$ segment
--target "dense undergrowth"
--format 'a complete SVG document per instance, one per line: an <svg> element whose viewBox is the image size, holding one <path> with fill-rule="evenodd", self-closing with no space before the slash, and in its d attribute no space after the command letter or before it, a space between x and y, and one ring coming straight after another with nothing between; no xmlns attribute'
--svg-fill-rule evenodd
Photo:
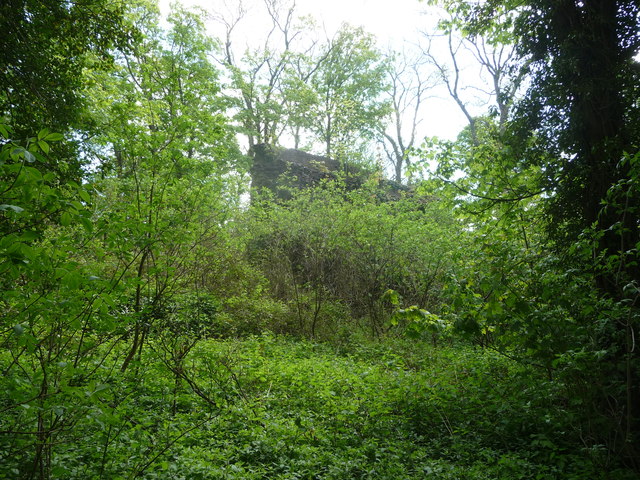
<svg viewBox="0 0 640 480"><path fill-rule="evenodd" d="M210 14L227 27L226 39L210 37L203 11L177 6L164 18L154 0L18 0L0 3L0 173L0 480L153 479L633 479L640 473L640 195L639 2L475 2L431 0L452 17L438 23L436 35L446 37L455 66L454 38L478 54L481 70L494 80L493 105L472 118L457 93L458 76L448 90L469 121L454 140L427 138L418 146L422 94L430 95L430 79L446 73L427 50L417 56L380 51L370 33L344 25L332 40L294 12L295 1L257 0L271 29L257 50L237 51L230 37L244 10L234 20L216 7ZM273 188L259 189L252 155L263 142L277 150L294 136L295 143L331 157L337 162L311 161L302 170L273 168ZM511 53L501 66L482 58L479 46ZM384 179L383 152L394 167L397 185ZM414 130L408 143L401 139L412 117Z"/></svg>
<svg viewBox="0 0 640 480"><path fill-rule="evenodd" d="M584 449L570 414L563 386L494 352L457 345L442 346L397 340L343 344L339 347L266 334L246 339L200 341L185 358L179 359L157 338L123 377L116 367L122 357L115 352L100 365L100 381L65 386L67 401L59 398L60 408L51 408L51 415L59 416L59 430L53 429L49 442L52 478L79 479L169 478L174 479L577 479L634 478L610 468L598 448ZM0 478L19 478L29 466L30 443L37 440L17 433L11 437L2 436ZM30 414L19 409L3 413L0 428L21 424L19 416ZM2 380L2 389L17 395L21 387L16 377Z"/></svg>

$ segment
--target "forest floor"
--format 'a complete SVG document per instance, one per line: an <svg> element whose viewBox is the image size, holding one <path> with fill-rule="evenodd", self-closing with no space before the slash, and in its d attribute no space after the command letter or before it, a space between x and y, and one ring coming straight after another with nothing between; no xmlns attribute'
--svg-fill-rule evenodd
<svg viewBox="0 0 640 480"><path fill-rule="evenodd" d="M93 409L84 436L58 455L53 470L59 478L273 479L573 479L626 478L623 472L607 472L597 449L587 449L575 443L576 434L568 429L562 389L536 372L493 352L459 346L442 346L398 340L338 347L265 335L242 340L202 340L182 361L175 341L171 348L159 342L152 343L138 364L132 366L135 384L116 383L103 391L111 409Z"/></svg>
<svg viewBox="0 0 640 480"><path fill-rule="evenodd" d="M600 447L584 447L568 413L566 393L560 383L548 380L544 374L508 359L495 352L458 345L438 345L401 339L328 345L266 334L243 339L202 340L194 346L177 338L153 339L124 375L119 370L124 350L96 366L104 371L102 381L70 389L67 404L51 410L62 418L73 418L73 429L51 436L51 479L236 479L240 480L329 479L462 479L467 480L510 479L632 479L634 474L609 467ZM28 462L28 451L14 452L5 444L0 451L0 478L21 478L20 466Z"/></svg>

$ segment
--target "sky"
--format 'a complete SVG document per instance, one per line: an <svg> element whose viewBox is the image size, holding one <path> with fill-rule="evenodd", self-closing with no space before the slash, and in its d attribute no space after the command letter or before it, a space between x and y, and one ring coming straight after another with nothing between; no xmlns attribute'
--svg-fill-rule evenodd
<svg viewBox="0 0 640 480"><path fill-rule="evenodd" d="M416 30L426 24L426 17L420 13L425 8L424 3L414 0L298 0L299 8L303 11L308 11L321 20L332 30L337 28L343 21L356 26L362 26L368 31L375 34L383 44L391 41L397 43L404 38L410 40Z"/></svg>
<svg viewBox="0 0 640 480"><path fill-rule="evenodd" d="M336 31L342 23L346 22L354 26L362 26L364 30L375 35L378 39L380 48L385 51L389 45L398 50L410 48L419 41L421 31L433 30L436 21L433 15L425 14L427 6L418 0L296 0L296 10L299 15L311 14L326 29L329 34ZM467 121L442 85L433 91L433 95L424 103L419 130L419 137L438 137L453 140L465 125ZM231 5L235 4L235 0L181 0L184 6L198 6L209 12L217 8L224 2ZM251 42L251 32L259 31L258 24L254 28L249 22L260 22L258 15L248 20L244 32L247 44ZM169 12L169 5L173 0L159 0L161 10L164 16ZM215 24L208 22L210 33L215 35Z"/></svg>
<svg viewBox="0 0 640 480"><path fill-rule="evenodd" d="M326 25L329 31L335 31L343 21L355 26L361 25L368 31L375 34L384 42L391 40L396 41L405 37L416 29L424 25L426 20L421 13L425 8L425 3L418 0L296 0L296 10L300 15L311 14L322 23ZM186 6L198 6L208 11L221 4L225 0L182 0L179 2ZM158 0L162 11L166 15L173 0ZM232 0L226 0L230 4L237 3ZM251 0L245 0L245 3L251 3Z"/></svg>

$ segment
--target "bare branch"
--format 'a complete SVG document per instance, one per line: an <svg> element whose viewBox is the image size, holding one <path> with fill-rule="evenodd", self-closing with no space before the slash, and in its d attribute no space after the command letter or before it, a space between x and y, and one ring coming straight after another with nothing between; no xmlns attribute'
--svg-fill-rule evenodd
<svg viewBox="0 0 640 480"><path fill-rule="evenodd" d="M390 127L393 133L389 130L382 131L382 143L389 163L394 167L394 179L401 183L404 166L409 164L408 152L414 147L418 128L420 121L420 113L424 100L429 97L428 92L435 87L436 82L432 75L427 74L423 68L425 64L423 57L411 58L405 53L390 52L386 55L391 61L392 68L388 71L388 79L391 87L389 94L392 107Z"/></svg>

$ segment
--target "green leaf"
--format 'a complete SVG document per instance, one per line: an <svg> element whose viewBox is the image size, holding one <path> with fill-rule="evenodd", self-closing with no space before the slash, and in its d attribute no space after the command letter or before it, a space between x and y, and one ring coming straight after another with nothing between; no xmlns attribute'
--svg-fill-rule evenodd
<svg viewBox="0 0 640 480"><path fill-rule="evenodd" d="M65 269L60 267L56 268L55 269L55 277L56 279L60 279L64 277L69 272Z"/></svg>
<svg viewBox="0 0 640 480"><path fill-rule="evenodd" d="M85 230L89 233L93 232L93 224L90 219L87 218L80 215L79 220Z"/></svg>
<svg viewBox="0 0 640 480"><path fill-rule="evenodd" d="M83 276L78 273L74 271L70 271L61 279L61 283L67 287L73 290L78 289L83 282Z"/></svg>
<svg viewBox="0 0 640 480"><path fill-rule="evenodd" d="M50 149L48 143L42 140L40 140L39 142L38 140L38 145L42 150L43 152L48 153L49 153Z"/></svg>
<svg viewBox="0 0 640 480"><path fill-rule="evenodd" d="M80 202L73 200L75 201L71 201L70 204L75 210L79 211L83 210L84 206Z"/></svg>
<svg viewBox="0 0 640 480"><path fill-rule="evenodd" d="M29 263L29 261L32 261L36 259L38 255L38 251L34 251L34 249L30 246L26 244L20 244L20 252L22 255L23 260L21 260L25 263Z"/></svg>
<svg viewBox="0 0 640 480"><path fill-rule="evenodd" d="M34 231L23 231L19 237L18 236L19 241L26 242L31 242L37 240L39 237L38 233Z"/></svg>
<svg viewBox="0 0 640 480"><path fill-rule="evenodd" d="M98 384L93 391L86 391L85 393L87 397L90 397L99 392L110 388L110 384Z"/></svg>
<svg viewBox="0 0 640 480"><path fill-rule="evenodd" d="M399 295L397 291L390 289L389 289L383 294L382 299L387 301L393 305L398 305L399 303Z"/></svg>
<svg viewBox="0 0 640 480"><path fill-rule="evenodd" d="M86 203L90 203L91 199L91 198L89 194L86 190L82 189L79 189L78 193L82 200L86 202Z"/></svg>
<svg viewBox="0 0 640 480"><path fill-rule="evenodd" d="M37 137L39 141L40 140L45 139L49 133L49 129L47 128L43 128L45 129L40 130Z"/></svg>
<svg viewBox="0 0 640 480"><path fill-rule="evenodd" d="M31 167L24 167L24 172L33 177L37 180L41 180L43 177L42 178L42 174L37 168Z"/></svg>
<svg viewBox="0 0 640 480"><path fill-rule="evenodd" d="M62 134L58 133L50 133L44 137L44 140L49 141L60 141L64 139L64 137Z"/></svg>
<svg viewBox="0 0 640 480"><path fill-rule="evenodd" d="M70 212L64 212L61 216L60 220L60 224L63 226L67 226L70 225L72 219L70 214L68 213Z"/></svg>

